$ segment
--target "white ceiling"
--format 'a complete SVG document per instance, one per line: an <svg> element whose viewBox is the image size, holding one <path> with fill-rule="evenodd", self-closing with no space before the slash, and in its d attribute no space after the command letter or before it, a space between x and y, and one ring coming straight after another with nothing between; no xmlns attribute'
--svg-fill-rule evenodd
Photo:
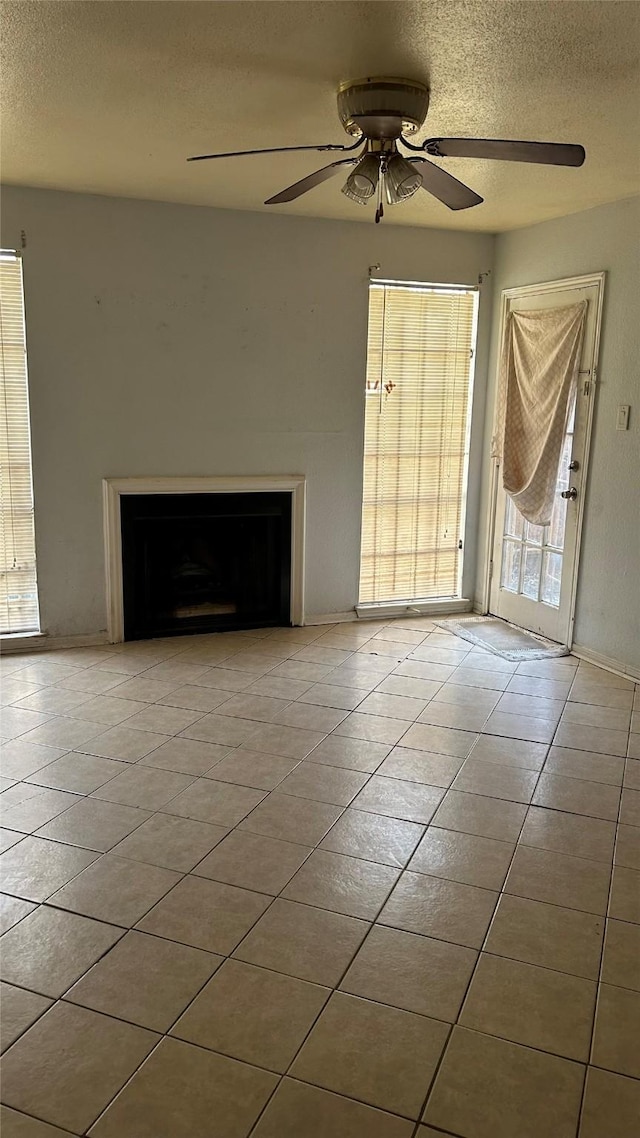
<svg viewBox="0 0 640 1138"><path fill-rule="evenodd" d="M379 74L404 76L429 82L432 104L421 137L458 135L574 142L585 145L588 159L580 170L458 159L442 160L442 165L486 197L483 205L455 214L423 192L387 212L385 222L497 232L573 212L640 192L640 92L639 77L640 3L614 0L441 0L246 2L103 0L97 2L2 0L2 174L7 183L251 210L264 210L263 200L328 161L323 154L275 155L186 164L187 155L220 150L347 141L335 113L335 89L341 80ZM336 178L289 205L267 208L284 213L371 221L373 211L346 200Z"/></svg>

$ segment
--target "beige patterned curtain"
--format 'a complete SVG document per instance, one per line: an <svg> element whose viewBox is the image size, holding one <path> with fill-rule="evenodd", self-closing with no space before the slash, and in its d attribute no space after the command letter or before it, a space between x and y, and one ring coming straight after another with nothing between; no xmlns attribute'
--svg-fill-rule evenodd
<svg viewBox="0 0 640 1138"><path fill-rule="evenodd" d="M577 385L587 307L587 300L575 305L558 308L510 313L505 331L499 381L500 386L497 428L491 454L501 460L503 487L525 519L536 525L549 525L554 501L560 458L573 396Z"/></svg>

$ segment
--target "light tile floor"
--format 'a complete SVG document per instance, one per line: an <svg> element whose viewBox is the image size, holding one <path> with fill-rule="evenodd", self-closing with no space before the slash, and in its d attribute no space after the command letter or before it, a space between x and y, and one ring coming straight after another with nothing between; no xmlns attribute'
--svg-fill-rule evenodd
<svg viewBox="0 0 640 1138"><path fill-rule="evenodd" d="M516 665L474 648L421 618L406 621L259 631L3 657L2 663L2 1046L2 1138L367 1138L635 1138L640 1128L640 694L631 682L568 657Z"/></svg>

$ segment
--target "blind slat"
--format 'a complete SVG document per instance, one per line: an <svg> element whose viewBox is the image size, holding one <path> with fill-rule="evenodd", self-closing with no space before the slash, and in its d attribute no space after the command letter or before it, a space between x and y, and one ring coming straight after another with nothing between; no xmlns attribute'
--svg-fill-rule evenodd
<svg viewBox="0 0 640 1138"><path fill-rule="evenodd" d="M360 601L365 604L459 596L461 557L459 548L466 472L471 361L476 319L476 294L471 290L452 291L396 285L370 285L366 388Z"/></svg>
<svg viewBox="0 0 640 1138"><path fill-rule="evenodd" d="M22 276L20 259L15 253L1 252L0 257L0 632L6 634L38 630L39 620L36 574L26 349Z"/></svg>

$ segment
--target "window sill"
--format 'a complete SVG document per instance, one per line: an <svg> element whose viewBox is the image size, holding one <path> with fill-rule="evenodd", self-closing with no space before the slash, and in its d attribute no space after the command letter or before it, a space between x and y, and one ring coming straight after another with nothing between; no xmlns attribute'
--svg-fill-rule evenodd
<svg viewBox="0 0 640 1138"><path fill-rule="evenodd" d="M4 633L0 634L0 648L3 652L20 651L33 647L43 648L43 643L47 638L47 634L42 631L31 631L12 633Z"/></svg>
<svg viewBox="0 0 640 1138"><path fill-rule="evenodd" d="M441 615L466 612L471 611L473 606L471 600L464 598L436 598L430 600L411 602L402 601L396 602L362 604L356 605L356 612L359 619L367 619L379 617L402 618L409 616L418 616Z"/></svg>

